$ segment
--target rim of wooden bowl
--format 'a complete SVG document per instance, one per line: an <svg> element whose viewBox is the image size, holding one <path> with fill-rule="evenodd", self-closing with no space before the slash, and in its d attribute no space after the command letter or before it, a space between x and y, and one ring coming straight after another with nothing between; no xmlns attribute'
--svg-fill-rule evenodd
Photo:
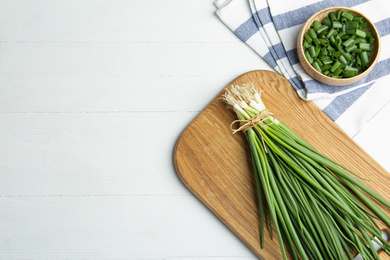
<svg viewBox="0 0 390 260"><path fill-rule="evenodd" d="M303 68L308 74L316 80L322 83L329 85L338 86L342 86L354 83L362 79L368 75L372 70L375 66L379 58L380 54L381 47L379 34L374 24L367 16L360 12L354 9L346 7L337 6L323 9L317 12L310 17L302 27L299 34L297 41L297 47L298 57ZM303 41L304 35L309 29L315 20L321 21L331 12L337 11L338 10L352 12L356 16L362 16L368 24L368 30L375 35L376 39L373 46L373 54L370 58L370 66L366 70L359 74L354 77L348 78L344 78L338 79L327 76L317 71L307 60L304 54L303 47Z"/></svg>

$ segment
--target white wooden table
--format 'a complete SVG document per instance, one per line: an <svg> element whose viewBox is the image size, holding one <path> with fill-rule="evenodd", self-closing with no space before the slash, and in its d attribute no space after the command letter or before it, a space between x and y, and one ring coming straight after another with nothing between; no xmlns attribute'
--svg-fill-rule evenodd
<svg viewBox="0 0 390 260"><path fill-rule="evenodd" d="M204 107L235 77L250 70L271 68L217 19L212 0L144 0L56 0L14 1L0 0L0 259L172 259L205 260L218 259L247 260L256 258L246 246L185 188L177 176L173 164L173 151L175 143L181 132ZM354 138L362 147L390 171L389 104L373 117Z"/></svg>

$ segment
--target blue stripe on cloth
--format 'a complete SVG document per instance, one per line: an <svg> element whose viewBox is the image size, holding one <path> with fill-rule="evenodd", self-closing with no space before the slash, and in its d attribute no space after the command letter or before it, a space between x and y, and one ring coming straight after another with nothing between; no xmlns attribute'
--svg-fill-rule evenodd
<svg viewBox="0 0 390 260"><path fill-rule="evenodd" d="M271 16L270 9L268 7L257 11L257 14L259 17L263 26L267 24L272 22L272 18Z"/></svg>
<svg viewBox="0 0 390 260"><path fill-rule="evenodd" d="M237 28L234 32L238 38L245 42L250 38L256 33L260 30L258 28L253 17L251 17Z"/></svg>
<svg viewBox="0 0 390 260"><path fill-rule="evenodd" d="M327 106L322 110L324 113L334 121L336 120L357 100L375 83L373 82L361 88L360 88L342 95L338 96Z"/></svg>
<svg viewBox="0 0 390 260"><path fill-rule="evenodd" d="M277 64L276 61L279 60L278 53L274 46L269 46L268 49L271 55L275 62L275 64ZM255 22L258 27L259 31L261 30L259 29L264 27L258 15L258 13L254 13L253 16L253 18ZM264 37L269 37L265 35L262 35L266 32L264 30L262 34L261 32L260 33L264 40ZM275 68L274 65L273 68Z"/></svg>
<svg viewBox="0 0 390 260"><path fill-rule="evenodd" d="M273 47L278 55L279 59L282 59L286 57L285 49L282 43L278 43L278 44L273 45Z"/></svg>
<svg viewBox="0 0 390 260"><path fill-rule="evenodd" d="M289 82L294 86L295 90L300 90L304 88L304 86L302 82L298 77L296 77L289 79Z"/></svg>
<svg viewBox="0 0 390 260"><path fill-rule="evenodd" d="M307 89L309 94L318 93L326 93L331 94L339 92L353 88L358 86L378 79L389 74L390 72L388 68L390 67L390 58L385 60L378 62L374 68L366 77L359 81L350 85L334 87L329 87L329 86L314 80L304 81L305 85Z"/></svg>
<svg viewBox="0 0 390 260"><path fill-rule="evenodd" d="M389 18L382 20L376 23L375 22L375 27L376 27L380 36L381 37L385 36L389 34L390 34L390 18Z"/></svg>
<svg viewBox="0 0 390 260"><path fill-rule="evenodd" d="M266 52L268 53L262 57L272 68L274 68L278 66L274 58L273 58L271 53L270 52Z"/></svg>
<svg viewBox="0 0 390 260"><path fill-rule="evenodd" d="M278 44L269 46L268 48L269 52L273 58L276 63L277 65L278 63L276 62L286 57L284 46L280 43ZM264 37L265 37L269 38L264 29L262 21L261 21L259 16L260 12L256 12L253 14L253 18L255 22L259 29L260 33L264 39ZM296 89L300 89L304 86L300 80L298 85L296 80L290 80L291 85ZM269 9L265 9L267 10L264 10L263 15L268 11L268 16L270 17ZM273 62L271 60L267 63ZM281 67L284 67L283 63ZM282 68L278 68L281 70L282 72ZM286 77L290 79L290 76ZM260 30L263 29L263 31Z"/></svg>
<svg viewBox="0 0 390 260"><path fill-rule="evenodd" d="M295 49L293 49L289 51L287 51L287 56L289 60L292 65L296 64L300 62L298 56L296 47Z"/></svg>
<svg viewBox="0 0 390 260"><path fill-rule="evenodd" d="M306 6L302 7L298 9L274 16L272 19L278 31L288 28L294 27L294 26L305 23L313 14L325 8L334 6L338 6L351 7L368 1L370 0L358 0L354 1L348 0L325 0Z"/></svg>

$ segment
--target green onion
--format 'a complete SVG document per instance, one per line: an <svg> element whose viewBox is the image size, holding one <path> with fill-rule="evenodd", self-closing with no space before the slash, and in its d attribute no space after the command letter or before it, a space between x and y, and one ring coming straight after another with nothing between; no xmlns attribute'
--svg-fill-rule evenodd
<svg viewBox="0 0 390 260"><path fill-rule="evenodd" d="M322 72L322 71L319 64L318 64L317 60L312 63L312 64L315 69L320 72Z"/></svg>
<svg viewBox="0 0 390 260"><path fill-rule="evenodd" d="M330 69L331 72L334 72L340 65L341 67L341 62L340 62L337 60L332 66Z"/></svg>
<svg viewBox="0 0 390 260"><path fill-rule="evenodd" d="M315 47L313 45L307 48L309 49L307 49L309 52L312 58L315 58L317 56L316 53Z"/></svg>
<svg viewBox="0 0 390 260"><path fill-rule="evenodd" d="M356 29L360 28L359 23L355 21L350 21L346 23L346 26L347 30L352 29Z"/></svg>
<svg viewBox="0 0 390 260"><path fill-rule="evenodd" d="M248 142L255 178L254 178L258 197L260 228L260 246L264 247L264 233L265 215L268 211L270 234L274 228L276 232L283 260L287 259L288 251L293 259L336 259L340 260L353 259L353 252L357 252L365 259L380 259L373 243L373 236L376 242L388 255L390 251L390 245L382 235L381 231L374 220L379 219L390 227L390 219L372 200L390 208L390 203L385 200L359 180L354 173L330 158L316 150L284 124L275 118L265 106L261 99L260 93L253 84L244 84L227 88L223 98L236 114L240 125L237 129L233 129L233 133L243 131ZM327 70L323 72L333 78L350 77L357 73L358 69L346 65L344 70L338 69L332 74Z"/></svg>
<svg viewBox="0 0 390 260"><path fill-rule="evenodd" d="M317 34L315 30L312 28L310 28L308 32L309 34L312 39L317 38Z"/></svg>
<svg viewBox="0 0 390 260"><path fill-rule="evenodd" d="M343 71L343 67L341 66L340 66L333 72L333 76L339 76Z"/></svg>
<svg viewBox="0 0 390 260"><path fill-rule="evenodd" d="M307 49L304 53L306 58L311 65L313 62L313 58L310 54L308 50Z"/></svg>
<svg viewBox="0 0 390 260"><path fill-rule="evenodd" d="M343 44L346 48L347 47L353 44L355 37L350 37L349 39L343 42Z"/></svg>
<svg viewBox="0 0 390 260"><path fill-rule="evenodd" d="M356 16L351 12L337 10L337 12L332 12L321 21L315 20L312 25L304 36L303 46L305 55L310 64L318 71L322 71L324 75L331 77L350 77L354 74L358 74L368 68L375 38L372 33L366 31L367 23L362 17ZM358 68L358 72L340 72L340 69L344 70L346 65ZM344 65L339 67L336 61ZM331 68L323 67L325 65L330 65ZM324 73L329 70L326 74ZM335 73L337 68L337 73Z"/></svg>
<svg viewBox="0 0 390 260"><path fill-rule="evenodd" d="M328 18L330 17L325 17L323 21L322 20L322 24L327 26L330 27L331 27L332 23L330 19Z"/></svg>
<svg viewBox="0 0 390 260"><path fill-rule="evenodd" d="M311 43L312 41L312 39L308 33L306 33L305 32L304 37L308 43Z"/></svg>
<svg viewBox="0 0 390 260"><path fill-rule="evenodd" d="M370 44L368 43L359 43L359 49L366 51L369 51L371 48Z"/></svg>
<svg viewBox="0 0 390 260"><path fill-rule="evenodd" d="M345 55L341 55L339 58L339 61L344 65L348 64L348 62L344 56Z"/></svg>
<svg viewBox="0 0 390 260"><path fill-rule="evenodd" d="M318 35L319 34L320 34L329 28L327 25L322 25L316 30Z"/></svg>
<svg viewBox="0 0 390 260"><path fill-rule="evenodd" d="M333 60L329 58L327 58L322 61L324 65L329 65L333 63Z"/></svg>
<svg viewBox="0 0 390 260"><path fill-rule="evenodd" d="M360 57L363 65L367 65L369 63L369 59L368 54L366 51L364 51L360 53Z"/></svg>
<svg viewBox="0 0 390 260"><path fill-rule="evenodd" d="M353 50L358 48L358 46L356 45L351 45L345 48L346 53L347 52L351 52Z"/></svg>
<svg viewBox="0 0 390 260"><path fill-rule="evenodd" d="M320 43L320 42L318 38L313 38L313 42L316 46L321 44Z"/></svg>
<svg viewBox="0 0 390 260"><path fill-rule="evenodd" d="M352 13L350 12L344 12L340 15L345 18L349 21L355 20L354 19L354 17Z"/></svg>
<svg viewBox="0 0 390 260"><path fill-rule="evenodd" d="M330 29L326 36L326 38L330 38L335 32L337 35L337 31L333 28L331 29Z"/></svg>
<svg viewBox="0 0 390 260"><path fill-rule="evenodd" d="M332 28L342 28L342 23L337 21L333 21L332 26Z"/></svg>
<svg viewBox="0 0 390 260"><path fill-rule="evenodd" d="M313 26L314 30L318 30L318 28L322 25L319 21L315 20L313 23Z"/></svg>
<svg viewBox="0 0 390 260"><path fill-rule="evenodd" d="M353 19L351 20L356 21L359 23L363 23L364 22L364 18L362 17L353 17Z"/></svg>
<svg viewBox="0 0 390 260"><path fill-rule="evenodd" d="M355 34L355 35L359 37L364 38L366 37L366 32L360 29L356 29Z"/></svg>
<svg viewBox="0 0 390 260"><path fill-rule="evenodd" d="M329 15L331 21L334 22L332 21L337 21L337 18L335 13L333 12L332 11Z"/></svg>
<svg viewBox="0 0 390 260"><path fill-rule="evenodd" d="M310 45L311 44L306 41L304 41L303 48L305 49L309 47Z"/></svg>

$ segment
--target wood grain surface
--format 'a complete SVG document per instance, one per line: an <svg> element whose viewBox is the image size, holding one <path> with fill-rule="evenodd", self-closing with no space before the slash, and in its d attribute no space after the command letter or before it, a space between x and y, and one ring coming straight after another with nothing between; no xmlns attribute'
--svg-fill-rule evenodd
<svg viewBox="0 0 390 260"><path fill-rule="evenodd" d="M227 109L223 101L219 98L224 90L220 94L194 119L183 132L176 144L174 158L177 173L186 186L252 250L260 259L282 259L276 236L271 240L269 232L265 229L265 248L261 250L259 242L259 231L258 208L256 198L256 193L249 154L249 148L243 133L231 134L230 123L236 119L234 112ZM300 99L290 84L284 77L269 71L251 71L237 78L228 85L253 82L258 88L263 90L262 97L265 104L275 115L277 119L285 123L294 131L317 149L362 176L376 181L364 183L390 202L390 196L388 189L390 182L388 173L371 157L349 137L314 104ZM381 227L385 227L384 223L378 222ZM389 209L382 208L389 215Z"/></svg>

